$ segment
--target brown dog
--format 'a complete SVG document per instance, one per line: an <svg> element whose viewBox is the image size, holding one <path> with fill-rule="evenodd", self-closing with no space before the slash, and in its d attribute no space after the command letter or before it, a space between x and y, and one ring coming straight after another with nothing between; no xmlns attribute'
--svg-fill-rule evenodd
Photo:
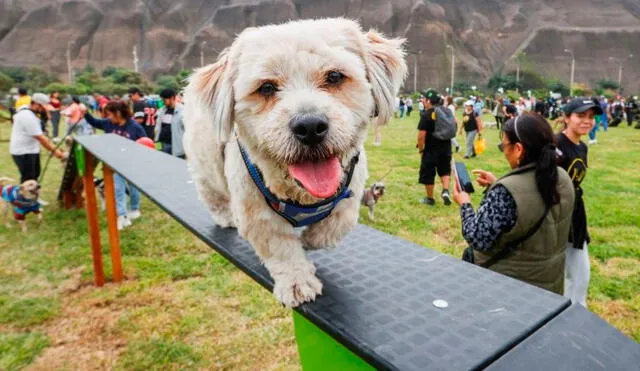
<svg viewBox="0 0 640 371"><path fill-rule="evenodd" d="M43 219L41 206L38 200L40 187L37 181L33 180L28 180L18 186L8 185L6 183L14 181L9 178L0 178L0 192L4 209L3 212L7 228L11 228L9 217L9 211L13 208L14 218L19 224L23 232L27 233L26 215L29 213L37 214L39 226Z"/></svg>

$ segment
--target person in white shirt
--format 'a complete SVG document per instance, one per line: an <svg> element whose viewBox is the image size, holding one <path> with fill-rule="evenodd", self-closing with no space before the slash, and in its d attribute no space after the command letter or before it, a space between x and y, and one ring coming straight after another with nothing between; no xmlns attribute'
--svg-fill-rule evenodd
<svg viewBox="0 0 640 371"><path fill-rule="evenodd" d="M40 119L35 113L43 110L45 105L49 104L49 97L41 93L35 93L32 97L31 102L29 106L20 107L13 118L13 123L9 149L11 155L18 168L21 178L20 183L30 180L38 180L40 173L40 145L52 152L57 158L62 159L64 158L62 151L56 149L43 133Z"/></svg>

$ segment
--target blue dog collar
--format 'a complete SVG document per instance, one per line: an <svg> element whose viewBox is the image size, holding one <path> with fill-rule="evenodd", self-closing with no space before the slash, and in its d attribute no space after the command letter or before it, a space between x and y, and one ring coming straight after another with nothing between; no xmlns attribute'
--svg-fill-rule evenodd
<svg viewBox="0 0 640 371"><path fill-rule="evenodd" d="M238 145L245 165L253 181L265 198L266 202L271 208L275 212L290 223L294 227L301 227L313 224L318 222L329 216L333 210L342 199L353 197L353 192L348 189L354 170L359 158L359 152L350 160L347 176L339 191L332 197L311 205L300 205L299 203L289 200L285 201L278 198L266 187L260 170L252 163L246 150L238 140Z"/></svg>

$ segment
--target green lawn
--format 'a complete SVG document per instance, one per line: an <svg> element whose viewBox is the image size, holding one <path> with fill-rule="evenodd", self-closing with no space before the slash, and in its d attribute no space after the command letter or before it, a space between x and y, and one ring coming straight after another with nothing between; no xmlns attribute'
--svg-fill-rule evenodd
<svg viewBox="0 0 640 371"><path fill-rule="evenodd" d="M300 369L290 313L275 302L271 295L202 243L145 198L143 202L143 218L121 234L126 283L96 289L92 284L91 262L84 211L62 211L53 203L45 209L45 223L39 230L30 219L31 232L26 235L0 224L0 370L19 369L29 365L35 369L113 368L118 369L273 369L277 370ZM640 342L640 250L636 245L640 230L640 209L635 205L640 198L640 174L636 171L640 155L640 131L622 127L600 134L600 144L590 148L590 168L584 185L593 241L591 246L592 278L589 294L589 308ZM369 224L364 208L361 212L361 221L384 231L459 257L465 245L460 233L459 213L456 207L441 204L431 209L418 203L423 191L417 183L418 156L415 149L416 115L409 119L395 120L385 129L382 147L367 146L372 181L393 169L385 180L387 193L376 210L376 221ZM507 172L507 165L495 146L498 142L496 129L487 129L488 152L469 162L469 168L483 168L499 174ZM61 164L54 159L45 177L43 197L51 202L55 199L61 175ZM0 144L0 176L18 177L17 171L8 153L8 143ZM110 272L106 234L102 233L106 270ZM8 134L8 125L0 123L4 139ZM475 194L474 203L479 204L480 194Z"/></svg>

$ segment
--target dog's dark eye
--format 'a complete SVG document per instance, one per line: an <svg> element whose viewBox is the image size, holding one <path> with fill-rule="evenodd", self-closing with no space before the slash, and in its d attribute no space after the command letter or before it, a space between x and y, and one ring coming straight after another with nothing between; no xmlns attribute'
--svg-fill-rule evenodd
<svg viewBox="0 0 640 371"><path fill-rule="evenodd" d="M340 83L344 80L345 76L345 75L340 72L336 71L331 71L326 75L326 79L325 82L330 85L336 85Z"/></svg>
<svg viewBox="0 0 640 371"><path fill-rule="evenodd" d="M275 84L271 82L264 82L258 89L258 93L266 97L269 97L274 95L278 90Z"/></svg>

